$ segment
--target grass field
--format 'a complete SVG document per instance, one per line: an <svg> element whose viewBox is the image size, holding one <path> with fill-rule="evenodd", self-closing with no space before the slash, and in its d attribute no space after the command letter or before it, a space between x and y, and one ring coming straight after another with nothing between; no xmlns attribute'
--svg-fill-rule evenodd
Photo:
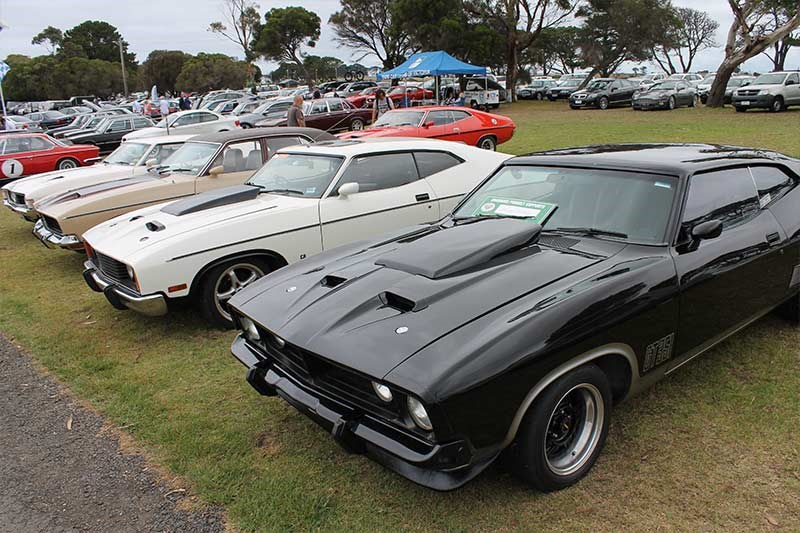
<svg viewBox="0 0 800 533"><path fill-rule="evenodd" d="M40 363L114 423L125 428L153 461L187 481L190 493L206 502L225 506L232 526L240 530L617 530L683 530L800 529L800 331L773 317L765 318L638 397L615 409L607 449L587 479L570 489L551 495L538 494L517 482L509 473L494 466L463 489L446 494L420 488L365 458L344 453L325 432L278 398L261 398L245 383L243 368L228 354L233 333L211 330L191 311L177 312L161 320L113 310L101 295L90 292L80 276L82 256L43 248L30 234L30 226L3 209L0 215L0 330L28 349ZM518 123L516 138L500 148L515 153L592 143L664 141L702 141L761 146L800 156L800 112L738 114L728 110L684 109L672 112L570 111L564 103L518 103L502 109Z"/></svg>

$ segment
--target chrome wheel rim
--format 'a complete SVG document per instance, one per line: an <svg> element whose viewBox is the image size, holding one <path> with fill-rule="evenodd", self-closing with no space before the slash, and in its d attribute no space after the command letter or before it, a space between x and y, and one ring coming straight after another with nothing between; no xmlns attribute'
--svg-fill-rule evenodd
<svg viewBox="0 0 800 533"><path fill-rule="evenodd" d="M480 148L487 150L494 150L494 142L492 139L488 138L487 139L483 139L480 143Z"/></svg>
<svg viewBox="0 0 800 533"><path fill-rule="evenodd" d="M352 130L357 131L364 129L363 128L363 124L360 120L356 120L351 124Z"/></svg>
<svg viewBox="0 0 800 533"><path fill-rule="evenodd" d="M668 102L669 109L674 109L675 107L675 102L674 98L670 98Z"/></svg>
<svg viewBox="0 0 800 533"><path fill-rule="evenodd" d="M74 162L70 161L62 161L59 165L59 169L62 170L71 169L76 168L76 164Z"/></svg>
<svg viewBox="0 0 800 533"><path fill-rule="evenodd" d="M607 109L608 105L608 100L604 98L600 100L600 108L604 110Z"/></svg>
<svg viewBox="0 0 800 533"><path fill-rule="evenodd" d="M597 446L601 436L604 420L604 405L601 393L594 385L583 383L572 388L560 399L550 416L545 437L545 457L548 468L556 475L566 476L574 473L588 462Z"/></svg>
<svg viewBox="0 0 800 533"><path fill-rule="evenodd" d="M227 320L231 320L231 316L227 306L228 302L235 294L264 275L263 271L259 268L251 264L243 263L232 265L221 274L217 280L214 290L214 302L218 312Z"/></svg>

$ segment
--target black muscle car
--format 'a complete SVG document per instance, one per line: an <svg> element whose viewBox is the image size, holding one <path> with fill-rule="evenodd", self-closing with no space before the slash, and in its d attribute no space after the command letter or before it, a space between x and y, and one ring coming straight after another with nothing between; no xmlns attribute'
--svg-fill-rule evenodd
<svg viewBox="0 0 800 533"><path fill-rule="evenodd" d="M623 79L602 78L591 81L584 89L572 93L569 98L570 108L577 109L588 107L592 107L605 110L610 107L631 105L632 97L639 87L633 83Z"/></svg>
<svg viewBox="0 0 800 533"><path fill-rule="evenodd" d="M665 80L655 84L648 88L634 93L632 100L632 106L634 110L666 109L671 110L681 106L694 107L698 107L699 99L695 88L687 82L679 80Z"/></svg>
<svg viewBox="0 0 800 533"><path fill-rule="evenodd" d="M109 117L97 125L96 129L77 133L73 135L68 135L69 140L76 144L91 144L99 147L101 153L107 153L116 149L122 143L122 137L133 131L147 127L152 127L154 123L149 119L144 117L133 115L120 115Z"/></svg>
<svg viewBox="0 0 800 533"><path fill-rule="evenodd" d="M800 280L800 161L773 152L717 145L622 145L567 149L511 158L458 205L452 214L435 224L413 227L378 240L335 249L275 272L237 294L229 303L241 332L231 350L248 369L247 380L261 395L278 395L327 429L347 450L366 453L391 469L424 486L447 491L468 482L505 451L516 474L543 492L570 486L585 476L604 447L612 406L661 379L774 308L797 322Z"/></svg>

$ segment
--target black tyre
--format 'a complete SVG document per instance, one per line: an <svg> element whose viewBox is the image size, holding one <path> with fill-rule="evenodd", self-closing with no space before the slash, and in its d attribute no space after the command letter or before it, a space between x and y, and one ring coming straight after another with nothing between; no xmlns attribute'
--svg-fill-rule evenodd
<svg viewBox="0 0 800 533"><path fill-rule="evenodd" d="M248 123L242 122L241 124L241 128L244 129L248 129L253 127L252 125Z"/></svg>
<svg viewBox="0 0 800 533"><path fill-rule="evenodd" d="M603 96L604 97L601 97L598 104L600 109L604 110L608 109L609 105L609 101L607 97Z"/></svg>
<svg viewBox="0 0 800 533"><path fill-rule="evenodd" d="M736 106L735 108L736 112L745 112L748 110L745 108L740 106Z"/></svg>
<svg viewBox="0 0 800 533"><path fill-rule="evenodd" d="M360 131L364 129L365 124L363 119L359 118L355 118L351 121L350 126L350 130L353 131Z"/></svg>
<svg viewBox="0 0 800 533"><path fill-rule="evenodd" d="M270 272L269 264L263 259L251 257L250 258L232 259L214 267L205 274L200 285L199 302L202 311L205 317L212 325L223 328L228 329L234 326L226 304L232 296L261 277Z"/></svg>
<svg viewBox="0 0 800 533"><path fill-rule="evenodd" d="M780 112L784 110L784 101L782 97L780 96L776 96L773 100L772 105L771 103L770 111L775 112Z"/></svg>
<svg viewBox="0 0 800 533"><path fill-rule="evenodd" d="M539 101L543 100L543 96L542 93L538 92L536 92L534 96L535 100Z"/></svg>
<svg viewBox="0 0 800 533"><path fill-rule="evenodd" d="M494 137L490 136L486 136L479 139L479 140L476 146L482 149L492 151L496 151L497 143Z"/></svg>
<svg viewBox="0 0 800 533"><path fill-rule="evenodd" d="M607 437L612 400L611 388L605 375L596 365L586 365L568 373L549 386L534 402L528 410L519 429L516 441L509 450L514 471L523 480L543 492L557 491L570 486L582 479L590 470L601 452Z"/></svg>
<svg viewBox="0 0 800 533"><path fill-rule="evenodd" d="M674 110L676 106L676 101L674 97L670 97L668 101L668 109L670 110Z"/></svg>
<svg viewBox="0 0 800 533"><path fill-rule="evenodd" d="M57 170L65 170L77 168L79 165L78 161L72 158L66 158L59 161L57 165Z"/></svg>
<svg viewBox="0 0 800 533"><path fill-rule="evenodd" d="M777 311L780 316L794 324L800 324L800 295L796 295L779 307Z"/></svg>
<svg viewBox="0 0 800 533"><path fill-rule="evenodd" d="M479 105L477 101L475 100L471 100L470 103L470 107L473 109L478 109L479 107Z"/></svg>
<svg viewBox="0 0 800 533"><path fill-rule="evenodd" d="M694 108L698 107L699 103L697 94L696 96L695 94L692 98L691 104L690 104L692 108Z"/></svg>

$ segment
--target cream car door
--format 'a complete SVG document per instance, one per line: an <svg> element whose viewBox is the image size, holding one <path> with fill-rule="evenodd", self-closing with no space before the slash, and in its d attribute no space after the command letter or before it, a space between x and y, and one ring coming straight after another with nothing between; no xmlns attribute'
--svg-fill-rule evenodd
<svg viewBox="0 0 800 533"><path fill-rule="evenodd" d="M320 201L320 214L323 248L327 249L358 240L372 238L389 231L407 226L438 220L439 211L436 196L426 180L420 179L412 153L406 152L362 156L351 159L330 194ZM350 182L358 185L358 192L346 195L338 194L339 187Z"/></svg>
<svg viewBox="0 0 800 533"><path fill-rule="evenodd" d="M205 191L242 184L250 178L263 164L261 140L256 139L232 143L226 146L214 161L206 174L196 179L196 192L200 193ZM222 170L218 173L211 173L212 170Z"/></svg>

